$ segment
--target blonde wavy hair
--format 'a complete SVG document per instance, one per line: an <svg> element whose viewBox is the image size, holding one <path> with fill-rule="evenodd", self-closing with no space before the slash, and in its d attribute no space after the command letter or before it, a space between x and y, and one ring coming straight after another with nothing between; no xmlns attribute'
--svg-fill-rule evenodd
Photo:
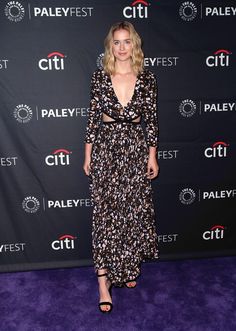
<svg viewBox="0 0 236 331"><path fill-rule="evenodd" d="M132 63L132 67L135 73L138 74L143 70L144 64L144 55L141 47L142 43L141 39L139 35L132 24L126 21L122 21L124 22L119 22L112 25L104 41L105 50L104 54L103 63L103 67L105 72L110 75L114 74L115 70L115 58L112 51L112 44L113 40L114 32L118 30L124 29L128 31L130 35L130 37L133 47L131 59Z"/></svg>

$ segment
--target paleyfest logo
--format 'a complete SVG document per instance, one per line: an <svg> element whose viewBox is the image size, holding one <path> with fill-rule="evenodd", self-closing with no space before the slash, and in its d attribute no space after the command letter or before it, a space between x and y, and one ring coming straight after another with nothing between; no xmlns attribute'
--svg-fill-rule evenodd
<svg viewBox="0 0 236 331"><path fill-rule="evenodd" d="M32 118L33 116L33 112L31 108L28 105L24 104L20 104L15 107L13 114L16 120L20 123L25 123L29 122Z"/></svg>
<svg viewBox="0 0 236 331"><path fill-rule="evenodd" d="M205 16L235 16L236 14L236 7L234 6L221 6L217 7L217 6L212 7L206 6L204 12Z"/></svg>
<svg viewBox="0 0 236 331"><path fill-rule="evenodd" d="M41 197L42 203L40 203L39 199L34 196L27 196L22 202L22 207L25 212L32 214L38 212L41 205L42 204L43 209L44 213L47 209L59 209L70 208L91 207L93 204L91 198L80 198L70 199L52 200L48 200L44 197Z"/></svg>
<svg viewBox="0 0 236 331"><path fill-rule="evenodd" d="M57 18L66 17L74 17L83 18L92 16L93 7L53 7L55 6L47 7L34 7L32 2L32 4L28 4L28 11L27 11L29 19L32 19L32 17L59 17ZM25 9L21 2L12 0L8 2L5 7L4 10L6 17L12 22L20 22L24 18L25 14Z"/></svg>
<svg viewBox="0 0 236 331"><path fill-rule="evenodd" d="M208 191L198 190L198 201L208 200L229 199L234 199L236 196L236 189L225 189L221 190L212 190ZM185 205L189 205L193 203L196 199L197 195L193 189L191 188L186 188L182 189L179 195L179 199L181 203Z"/></svg>
<svg viewBox="0 0 236 331"><path fill-rule="evenodd" d="M148 8L149 4L147 1L141 0L135 0L137 1L133 1L130 6L125 7L123 10L123 16L128 19L133 18L142 18L140 19L147 18L148 16Z"/></svg>
<svg viewBox="0 0 236 331"><path fill-rule="evenodd" d="M83 17L81 18L87 17L91 17L92 15L93 7L34 7L33 10L33 15L36 17L63 17Z"/></svg>
<svg viewBox="0 0 236 331"><path fill-rule="evenodd" d="M158 57L145 57L144 60L144 66L147 67L166 67L171 68L176 67L178 63L179 57L175 56L164 56L160 57L160 56ZM99 54L96 60L96 64L99 69L103 69L103 63L104 53L100 53L102 54Z"/></svg>
<svg viewBox="0 0 236 331"><path fill-rule="evenodd" d="M179 195L179 199L183 205L184 204L188 205L192 203L193 203L196 197L196 194L194 190L190 188L186 188L182 190Z"/></svg>
<svg viewBox="0 0 236 331"><path fill-rule="evenodd" d="M236 102L223 102L211 103L207 103L203 101L199 101L198 103L190 99L185 99L180 102L179 107L179 112L183 117L188 118L192 117L194 114L199 113L199 115L209 113L231 112L236 111Z"/></svg>
<svg viewBox="0 0 236 331"><path fill-rule="evenodd" d="M184 117L190 117L194 115L197 109L196 103L192 100L188 99L186 99L182 101L179 106L179 110L180 114Z"/></svg>
<svg viewBox="0 0 236 331"><path fill-rule="evenodd" d="M72 107L56 108L52 108L38 107L37 105L33 107L23 103L18 105L13 109L13 115L16 121L22 124L24 124L30 122L34 115L35 112L35 117L38 121L40 119L38 118L45 119L56 118L63 119L77 117L87 117L89 113L89 107L75 107L77 106ZM34 108L34 110L31 109Z"/></svg>
<svg viewBox="0 0 236 331"><path fill-rule="evenodd" d="M53 52L49 54L48 53L47 58L40 59L38 65L40 69L44 71L49 70L64 70L64 60L66 56L63 54L59 52Z"/></svg>
<svg viewBox="0 0 236 331"><path fill-rule="evenodd" d="M162 235L158 235L158 242L165 243L172 243L177 241L178 234L164 234Z"/></svg>
<svg viewBox="0 0 236 331"><path fill-rule="evenodd" d="M24 18L25 14L25 10L23 6L20 2L16 1L9 1L6 5L4 11L6 16L10 21L14 22L18 22L22 20Z"/></svg>
<svg viewBox="0 0 236 331"><path fill-rule="evenodd" d="M186 1L182 3L179 9L179 14L181 18L185 21L191 21L195 19L197 15L197 8L193 2L189 1Z"/></svg>
<svg viewBox="0 0 236 331"><path fill-rule="evenodd" d="M201 19L205 18L217 16L220 17L236 16L236 6L208 6L204 0L200 5L201 9L199 11ZM190 1L185 1L180 5L179 10L179 14L182 19L187 22L193 21L197 16L198 12L197 6L196 6L194 2Z"/></svg>
<svg viewBox="0 0 236 331"><path fill-rule="evenodd" d="M104 53L101 53L97 58L96 63L97 67L102 70L103 68L103 63Z"/></svg>
<svg viewBox="0 0 236 331"><path fill-rule="evenodd" d="M26 243L6 243L4 244L0 244L0 253L2 253L23 252L25 249Z"/></svg>
<svg viewBox="0 0 236 331"><path fill-rule="evenodd" d="M33 196L29 196L25 198L22 203L22 208L28 213L36 213L40 207L40 203L38 199Z"/></svg>
<svg viewBox="0 0 236 331"><path fill-rule="evenodd" d="M0 70L5 69L9 68L8 67L8 64L9 60L7 59L0 59Z"/></svg>

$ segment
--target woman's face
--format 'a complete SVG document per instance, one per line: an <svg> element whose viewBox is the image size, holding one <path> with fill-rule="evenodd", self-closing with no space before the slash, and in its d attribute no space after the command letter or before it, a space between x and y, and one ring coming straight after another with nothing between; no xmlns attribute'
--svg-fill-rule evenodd
<svg viewBox="0 0 236 331"><path fill-rule="evenodd" d="M130 60L130 59L132 55L132 51L133 47L132 42L130 38L130 34L127 30L123 29L121 29L116 31L115 31L113 35L112 47L112 51L114 56L116 60L123 61L125 61Z"/></svg>

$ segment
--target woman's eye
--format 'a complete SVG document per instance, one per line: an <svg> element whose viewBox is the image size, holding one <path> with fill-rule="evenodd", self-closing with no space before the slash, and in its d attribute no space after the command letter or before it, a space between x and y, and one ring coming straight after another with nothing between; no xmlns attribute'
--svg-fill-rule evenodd
<svg viewBox="0 0 236 331"><path fill-rule="evenodd" d="M126 44L130 44L132 42L130 40L126 40Z"/></svg>
<svg viewBox="0 0 236 331"><path fill-rule="evenodd" d="M120 43L118 41L114 41L114 45L118 45Z"/></svg>

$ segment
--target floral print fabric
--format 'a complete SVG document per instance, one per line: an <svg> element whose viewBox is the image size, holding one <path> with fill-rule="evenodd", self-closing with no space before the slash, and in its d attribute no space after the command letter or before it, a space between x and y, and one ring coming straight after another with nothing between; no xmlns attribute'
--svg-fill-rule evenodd
<svg viewBox="0 0 236 331"><path fill-rule="evenodd" d="M92 237L93 258L95 270L107 268L109 278L114 285L120 285L139 276L140 272L140 263L146 260L159 257L155 224L155 215L151 182L146 176L149 151L148 146L157 146L158 140L158 128L156 102L157 86L155 77L151 71L145 70L137 76L134 93L127 106L123 108L116 97L110 78L103 70L99 69L92 74L90 111L86 129L85 142L93 144L90 167L89 186L93 204ZM132 122L140 116L144 119L146 131L145 133L140 122ZM113 120L108 122L102 122L102 116L103 111Z"/></svg>

